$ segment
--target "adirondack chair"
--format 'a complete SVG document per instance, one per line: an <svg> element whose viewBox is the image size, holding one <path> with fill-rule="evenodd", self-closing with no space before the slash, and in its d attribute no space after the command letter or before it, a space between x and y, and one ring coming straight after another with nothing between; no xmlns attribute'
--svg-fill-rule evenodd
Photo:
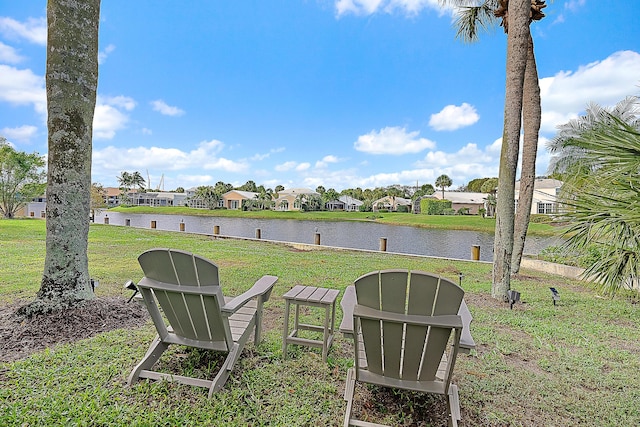
<svg viewBox="0 0 640 427"><path fill-rule="evenodd" d="M187 252L169 249L152 249L140 255L138 260L146 276L137 284L158 333L141 362L132 371L128 379L129 386L140 378L175 381L185 384L209 388L209 397L223 387L252 332L256 345L260 340L262 311L263 305L269 298L277 277L265 275L254 284L252 288L236 298L224 297L219 281L217 266L209 260ZM229 353L213 381L152 371L152 367L171 344L176 344ZM169 325L165 325L165 316Z"/></svg>
<svg viewBox="0 0 640 427"><path fill-rule="evenodd" d="M368 273L355 280L357 304L354 309L354 331L355 367L348 369L344 398L348 402L343 426L380 426L375 424L353 419L351 415L356 381L394 388L445 395L448 401L449 425L456 426L460 418L460 411L457 386L450 382L456 360L463 323L457 314L463 298L464 292L459 286L449 280L420 271L394 270L385 270Z"/></svg>

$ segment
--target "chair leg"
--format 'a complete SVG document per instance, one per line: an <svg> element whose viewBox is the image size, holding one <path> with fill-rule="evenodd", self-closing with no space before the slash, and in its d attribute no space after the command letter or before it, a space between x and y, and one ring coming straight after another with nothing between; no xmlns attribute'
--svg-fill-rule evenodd
<svg viewBox="0 0 640 427"><path fill-rule="evenodd" d="M458 422L461 418L459 400L458 389L455 384L450 384L449 388L449 392L447 396L448 407L449 413L449 426L454 427L458 427Z"/></svg>
<svg viewBox="0 0 640 427"><path fill-rule="evenodd" d="M209 398L211 398L213 394L223 388L231 373L241 353L242 349L237 343L234 346L228 354L218 373L212 382L209 391Z"/></svg>
<svg viewBox="0 0 640 427"><path fill-rule="evenodd" d="M149 370L158 360L164 352L169 347L169 343L165 343L160 340L159 336L157 336L152 342L147 352L141 361L132 371L127 381L127 385L130 385L134 382L138 380L141 371L145 370Z"/></svg>
<svg viewBox="0 0 640 427"><path fill-rule="evenodd" d="M351 419L351 417L353 402L355 386L355 368L349 368L347 372L347 376L345 384L345 389L344 398L347 402L347 406L345 412L344 422L343 427L349 427Z"/></svg>

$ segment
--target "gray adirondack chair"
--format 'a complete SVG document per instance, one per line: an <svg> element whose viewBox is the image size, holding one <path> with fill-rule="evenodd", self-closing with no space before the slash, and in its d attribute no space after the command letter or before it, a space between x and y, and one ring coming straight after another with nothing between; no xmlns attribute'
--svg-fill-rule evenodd
<svg viewBox="0 0 640 427"><path fill-rule="evenodd" d="M422 271L394 270L383 270L366 274L355 280L357 304L354 309L354 330L355 366L348 370L344 399L348 402L343 426L380 426L375 424L353 419L351 415L356 381L389 387L445 395L448 401L449 425L457 426L460 416L460 411L457 386L450 382L456 360L463 323L458 313L464 292L458 285L446 279Z"/></svg>
<svg viewBox="0 0 640 427"><path fill-rule="evenodd" d="M266 275L261 278L246 292L235 298L224 297L219 281L217 265L208 260L188 252L169 249L152 249L140 255L138 260L146 276L137 285L158 333L141 362L132 371L128 379L129 386L140 378L175 381L185 384L209 388L209 397L223 387L252 332L256 345L260 340L263 303L267 301L278 277ZM152 367L171 344L176 344L229 353L214 380L200 379L152 371Z"/></svg>

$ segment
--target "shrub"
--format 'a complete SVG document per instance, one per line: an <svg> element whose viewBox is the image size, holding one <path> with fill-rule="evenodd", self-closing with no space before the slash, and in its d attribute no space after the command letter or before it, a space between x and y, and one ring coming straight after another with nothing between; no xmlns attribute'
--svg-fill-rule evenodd
<svg viewBox="0 0 640 427"><path fill-rule="evenodd" d="M486 211L486 209L484 208L479 208L478 213L479 216L484 217L485 217Z"/></svg>
<svg viewBox="0 0 640 427"><path fill-rule="evenodd" d="M443 211L442 215L455 215L455 209L451 208L444 208Z"/></svg>
<svg viewBox="0 0 640 427"><path fill-rule="evenodd" d="M430 215L442 215L444 210L444 209L451 208L452 202L448 200L441 200L430 198L425 198L420 201L420 206L421 212Z"/></svg>
<svg viewBox="0 0 640 427"><path fill-rule="evenodd" d="M534 214L530 215L530 222L535 223L550 223L554 220L553 219L550 215L544 214Z"/></svg>
<svg viewBox="0 0 640 427"><path fill-rule="evenodd" d="M396 210L397 212L408 213L409 211L409 206L405 205L399 205Z"/></svg>

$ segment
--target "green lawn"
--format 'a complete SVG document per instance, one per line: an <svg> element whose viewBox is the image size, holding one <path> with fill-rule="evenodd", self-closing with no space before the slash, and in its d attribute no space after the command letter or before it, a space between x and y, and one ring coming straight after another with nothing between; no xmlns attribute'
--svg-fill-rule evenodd
<svg viewBox="0 0 640 427"><path fill-rule="evenodd" d="M352 365L352 344L341 336L336 338L327 363L322 363L319 349L290 347L288 360L281 360L283 302L281 295L297 283L343 289L361 274L377 269L404 268L428 270L457 281L459 271L464 274L465 297L474 318L471 329L478 346L476 352L458 357L454 378L459 387L464 426L611 426L640 424L640 332L640 306L635 295L622 295L613 299L601 298L581 282L525 270L511 285L522 293L522 303L512 309L490 298L491 264L318 248L304 252L282 244L257 241L229 240L151 230L91 225L89 251L91 276L100 280L98 296L130 296L121 286L127 279L139 280L142 274L135 257L151 247L169 247L196 252L218 263L225 293L231 296L248 289L259 276L272 273L280 278L265 309L267 320L263 343L257 347L249 344L223 391L209 400L205 389L166 383L143 381L130 388L125 384L129 372L143 355L156 332L150 322L132 330L115 330L86 340L45 350L17 362L0 364L0 425L148 425L311 426L341 425L345 405L342 395L347 368ZM40 220L0 220L0 304L32 298L38 289L44 260L45 222ZM416 425L434 401L418 394L388 393L362 387L359 409L367 418L392 425ZM166 367L180 367L190 372L209 372L215 356L178 348L162 364ZM562 298L558 306L553 306L549 286L557 287ZM304 316L317 317L317 311L308 311Z"/></svg>

